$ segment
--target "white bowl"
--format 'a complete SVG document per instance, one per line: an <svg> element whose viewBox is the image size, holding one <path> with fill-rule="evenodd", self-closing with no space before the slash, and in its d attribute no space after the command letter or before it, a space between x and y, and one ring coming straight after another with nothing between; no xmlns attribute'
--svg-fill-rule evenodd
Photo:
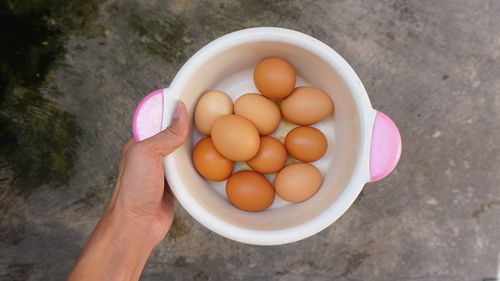
<svg viewBox="0 0 500 281"><path fill-rule="evenodd" d="M401 139L395 124L384 114L373 109L362 83L348 63L331 48L318 40L303 33L281 28L260 27L241 30L225 35L211 42L191 57L176 75L169 88L158 90L147 96L136 109L133 122L133 131L137 141L146 138L167 127L170 122L171 113L176 100L182 100L187 106L192 129L191 139L164 160L168 183L177 199L187 212L207 228L227 238L244 243L259 245L275 245L289 243L312 236L335 222L351 205L367 182L379 180L392 171L398 161L401 150ZM313 197L301 203L289 203L277 197L271 208L258 212L246 212L233 207L225 197L225 182L211 182L199 176L192 163L191 156L193 146L200 137L193 125L193 115L196 103L202 94L209 90L223 90L234 100L240 95L250 92L257 92L252 79L253 70L258 62L267 57L280 57L290 62L296 68L298 79L297 85L311 85L327 92L335 103L334 114L316 125L327 137L329 146L326 155L314 164L322 171L323 185ZM291 126L283 124L273 135L282 139ZM236 170L242 168L244 164L237 164Z"/></svg>

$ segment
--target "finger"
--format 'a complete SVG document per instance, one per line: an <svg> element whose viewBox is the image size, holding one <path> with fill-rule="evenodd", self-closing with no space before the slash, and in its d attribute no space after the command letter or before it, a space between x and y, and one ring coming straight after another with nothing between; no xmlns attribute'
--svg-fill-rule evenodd
<svg viewBox="0 0 500 281"><path fill-rule="evenodd" d="M166 200L174 200L176 199L175 195L172 191L166 180L165 179L164 188L163 199Z"/></svg>
<svg viewBox="0 0 500 281"><path fill-rule="evenodd" d="M124 144L122 147L122 156L126 154L131 146L135 143L135 140L132 138L130 139L126 142Z"/></svg>
<svg viewBox="0 0 500 281"><path fill-rule="evenodd" d="M172 199L171 201L162 201L161 204L161 210L165 217L164 218L167 224L167 233L170 228L172 224L174 219L175 207L175 203Z"/></svg>
<svg viewBox="0 0 500 281"><path fill-rule="evenodd" d="M145 145L152 148L154 152L158 154L163 157L171 153L178 147L183 144L187 137L189 128L186 108L183 102L178 101L175 108L172 121L169 127L161 132L143 141Z"/></svg>
<svg viewBox="0 0 500 281"><path fill-rule="evenodd" d="M163 213L167 215L172 220L174 215L173 215L175 208L175 198L173 194L168 186L166 186L165 189L163 197L161 203L161 208L163 209Z"/></svg>

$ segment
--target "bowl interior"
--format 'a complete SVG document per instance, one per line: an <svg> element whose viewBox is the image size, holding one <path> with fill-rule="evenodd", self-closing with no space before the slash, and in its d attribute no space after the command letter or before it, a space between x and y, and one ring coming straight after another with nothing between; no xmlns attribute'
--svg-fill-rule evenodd
<svg viewBox="0 0 500 281"><path fill-rule="evenodd" d="M359 110L348 87L334 67L314 53L300 46L287 42L262 41L244 43L220 52L212 56L199 66L193 68L189 74L189 80L179 82L174 89L185 103L189 113L192 130L189 141L172 155L181 183L173 187L174 191L179 188L187 189L189 195L206 213L235 226L250 230L281 230L293 227L314 219L336 202L348 183L355 168L359 153L360 133ZM233 207L226 198L225 189L225 182L211 182L199 176L192 163L191 156L193 146L202 137L196 130L193 123L194 110L199 97L208 90L220 90L226 92L234 101L240 96L246 93L258 92L253 83L253 71L257 63L265 57L280 57L290 62L295 68L298 76L297 85L310 85L321 89L328 93L334 102L335 108L333 115L313 126L324 132L328 140L328 150L325 156L319 161L312 163L320 169L323 177L323 183L320 189L312 198L300 203L289 203L276 196L275 201L269 209L259 212L246 212ZM296 125L284 121L273 135L283 141L286 133ZM248 169L245 163L237 162L234 170ZM272 184L275 175L267 175Z"/></svg>

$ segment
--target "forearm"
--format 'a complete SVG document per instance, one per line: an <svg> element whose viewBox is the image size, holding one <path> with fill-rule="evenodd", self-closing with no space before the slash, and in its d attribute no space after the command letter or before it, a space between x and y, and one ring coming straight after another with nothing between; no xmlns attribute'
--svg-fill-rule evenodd
<svg viewBox="0 0 500 281"><path fill-rule="evenodd" d="M67 281L93 280L97 281L102 280L115 280L119 281L126 280L138 280L146 261L154 246L150 241L144 237L144 231L141 231L136 225L132 225L120 216L115 209L109 208L101 219L95 229L78 260L67 279Z"/></svg>

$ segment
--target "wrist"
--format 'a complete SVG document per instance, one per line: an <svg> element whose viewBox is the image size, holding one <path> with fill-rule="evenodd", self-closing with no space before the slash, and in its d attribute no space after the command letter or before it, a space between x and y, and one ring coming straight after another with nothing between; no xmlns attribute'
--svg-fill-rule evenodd
<svg viewBox="0 0 500 281"><path fill-rule="evenodd" d="M129 220L116 209L110 208L105 212L97 226L91 239L95 238L95 244L99 253L107 253L107 265L110 275L116 277L111 280L133 280L138 278L149 256L155 245L148 239L143 229L139 228L135 223Z"/></svg>
<svg viewBox="0 0 500 281"><path fill-rule="evenodd" d="M157 244L149 237L149 233L147 227L128 215L126 213L115 206L110 206L105 212L102 218L103 223L110 231L116 239L116 242L128 247L137 251L150 253Z"/></svg>
<svg viewBox="0 0 500 281"><path fill-rule="evenodd" d="M69 276L67 280L138 280L141 272L154 246L149 240L144 238L146 235L123 217L112 208L108 208L97 225L75 266Z"/></svg>

